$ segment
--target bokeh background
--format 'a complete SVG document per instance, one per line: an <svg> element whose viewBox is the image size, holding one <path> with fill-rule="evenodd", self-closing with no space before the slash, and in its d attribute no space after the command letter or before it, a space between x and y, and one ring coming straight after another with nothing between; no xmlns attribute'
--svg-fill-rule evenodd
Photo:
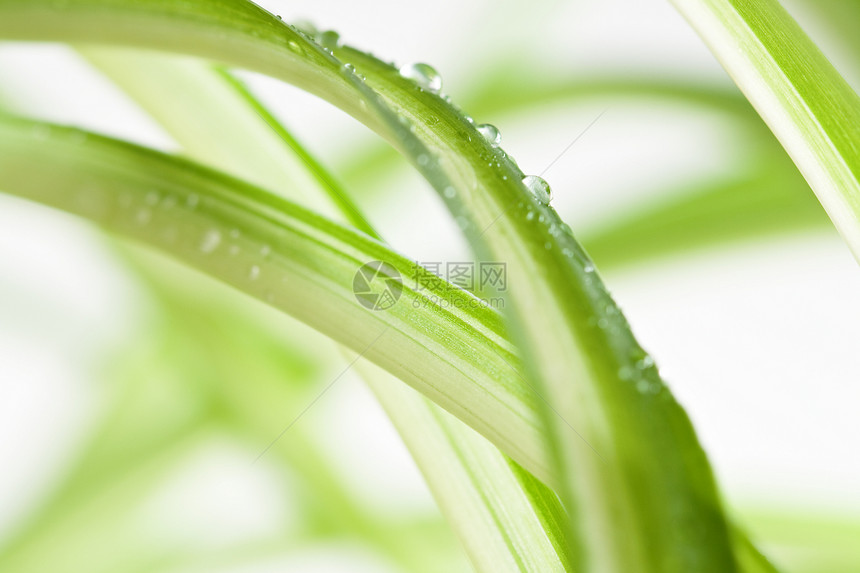
<svg viewBox="0 0 860 573"><path fill-rule="evenodd" d="M503 146L526 173L543 173L554 189L554 205L594 257L602 276L690 415L710 456L728 504L760 545L785 571L827 573L860 571L860 373L860 270L791 163L694 32L665 0L356 2L271 0L260 4L290 21L307 21L396 64L429 62L443 74L443 91L477 120L500 128ZM74 218L0 194L0 570L12 573L83 571L245 572L294 571L467 571L468 563L396 433L358 376L349 372L261 458L256 457L346 365L334 345L317 333L148 250L123 243ZM464 240L431 189L372 133L328 104L270 79L242 73L257 94L342 181L393 246L419 261L453 261L468 256ZM169 137L113 85L64 45L0 44L0 104L19 113L76 125L167 150L179 150ZM860 84L860 2L789 0L784 3L855 88Z"/></svg>

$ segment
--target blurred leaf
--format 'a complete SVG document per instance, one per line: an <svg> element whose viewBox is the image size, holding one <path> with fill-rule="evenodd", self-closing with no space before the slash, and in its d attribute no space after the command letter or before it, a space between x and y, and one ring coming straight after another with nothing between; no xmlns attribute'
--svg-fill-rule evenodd
<svg viewBox="0 0 860 573"><path fill-rule="evenodd" d="M616 218L581 240L600 267L647 262L650 258L673 255L708 246L720 246L730 242L746 241L777 234L787 234L813 229L829 229L830 222L804 180L780 149L779 155L758 161L751 173L734 175L727 180L710 181L672 194L672 199L649 205L625 217Z"/></svg>

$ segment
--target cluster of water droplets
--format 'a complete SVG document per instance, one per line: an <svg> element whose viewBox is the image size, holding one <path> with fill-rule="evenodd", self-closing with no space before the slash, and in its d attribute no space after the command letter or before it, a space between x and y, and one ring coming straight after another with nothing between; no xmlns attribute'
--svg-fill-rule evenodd
<svg viewBox="0 0 860 573"><path fill-rule="evenodd" d="M412 81L422 89L431 93L439 94L442 87L442 79L440 74L430 65L423 63L412 63L401 67L399 71L402 76ZM550 185L541 176L529 175L523 177L522 182L537 202L545 206L551 202L552 194ZM497 149L501 144L501 133L497 127L488 123L475 125L476 130L492 148ZM503 157L509 161L518 171L519 169L512 157L499 150ZM442 99L453 106L450 96L442 94ZM467 114L463 114L464 118L470 123L474 124L474 120ZM501 167L501 162L497 160L495 164Z"/></svg>
<svg viewBox="0 0 860 573"><path fill-rule="evenodd" d="M475 129L492 149L497 150L497 157L490 161L490 165L502 166L502 160L507 160L521 179L523 184L537 203L548 207L552 199L552 191L550 185L540 176L522 174L513 157L507 155L500 147L502 139L499 129L490 123L475 124L473 118L459 109L448 95L441 93L443 83L441 74L431 65L421 62L413 62L399 68L400 75L409 80L422 90L440 97L459 112L466 121L474 125ZM341 46L339 33L331 30L320 31L310 23L298 23L292 28L307 38L317 42L329 55ZM364 77L357 73L354 66L346 62L343 66L344 71L355 75L364 81ZM449 186L442 195L449 199L453 199L457 192ZM421 166L426 166L429 161L428 157L423 154L416 159ZM586 272L593 270L593 266L588 260L584 265ZM563 249L563 253L569 257L574 257L572 249ZM534 217L534 212L528 209L526 216L531 221ZM414 127L406 119L401 119L414 132ZM546 248L552 248L552 242L547 242ZM507 179L509 175L503 174L503 179ZM570 234L568 227L566 234Z"/></svg>
<svg viewBox="0 0 860 573"><path fill-rule="evenodd" d="M630 364L622 366L618 372L618 376L622 381L633 384L635 388L640 394L647 395L658 395L664 387L659 378L654 360L650 355L646 354L644 356Z"/></svg>

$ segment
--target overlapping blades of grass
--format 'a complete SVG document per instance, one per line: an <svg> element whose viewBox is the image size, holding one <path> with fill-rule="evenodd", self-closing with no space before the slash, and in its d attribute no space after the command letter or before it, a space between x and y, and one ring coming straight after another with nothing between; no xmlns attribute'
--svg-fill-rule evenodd
<svg viewBox="0 0 860 573"><path fill-rule="evenodd" d="M411 450L448 520L453 524L478 571L569 571L569 559L564 542L564 513L555 494L456 418L372 365L362 362L360 369ZM152 54L92 49L85 52L90 60L117 82L177 138L186 151L201 162L213 161L209 152L214 146L229 165L232 175L254 180L295 200L314 200L306 195L323 192L362 228L375 236L365 217L359 213L337 182L231 74L199 62L185 62ZM280 173L267 170L261 174L254 160L242 161L245 146L263 153L281 167L290 163L289 151L297 153L322 189L290 185ZM178 110L171 106L172 98L159 85L181 85L192 100L204 94L220 94L206 106L184 105ZM200 127L217 121L226 114L245 119L233 124L229 137L213 137ZM283 140L271 141L271 132L283 136Z"/></svg>

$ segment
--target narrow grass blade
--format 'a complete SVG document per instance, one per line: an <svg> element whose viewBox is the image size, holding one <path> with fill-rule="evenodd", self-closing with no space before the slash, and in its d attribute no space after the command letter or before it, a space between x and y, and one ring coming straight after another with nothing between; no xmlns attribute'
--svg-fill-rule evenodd
<svg viewBox="0 0 860 573"><path fill-rule="evenodd" d="M860 260L860 98L780 4L774 0L751 2L740 0L673 0L674 4L699 33L783 145L801 171L855 256Z"/></svg>

